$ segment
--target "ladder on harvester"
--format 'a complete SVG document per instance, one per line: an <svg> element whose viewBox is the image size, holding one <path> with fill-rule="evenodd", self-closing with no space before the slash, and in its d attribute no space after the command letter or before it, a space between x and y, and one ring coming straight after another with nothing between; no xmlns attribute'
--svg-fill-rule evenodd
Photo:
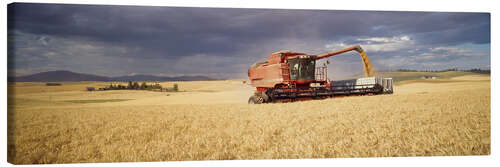
<svg viewBox="0 0 500 167"><path fill-rule="evenodd" d="M289 82L290 80L290 71L288 65L284 64L286 65L281 65L280 70L281 68L281 75L283 79L283 82Z"/></svg>
<svg viewBox="0 0 500 167"><path fill-rule="evenodd" d="M318 81L327 81L327 67L325 66L321 67L316 67L315 76L315 80Z"/></svg>

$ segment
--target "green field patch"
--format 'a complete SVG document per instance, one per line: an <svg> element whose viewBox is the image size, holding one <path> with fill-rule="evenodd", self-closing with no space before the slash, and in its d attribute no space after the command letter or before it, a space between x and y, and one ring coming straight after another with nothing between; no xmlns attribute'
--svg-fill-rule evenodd
<svg viewBox="0 0 500 167"><path fill-rule="evenodd" d="M90 100L68 100L64 102L79 103L98 103L115 102L120 102L125 101L132 100L134 99L94 99Z"/></svg>

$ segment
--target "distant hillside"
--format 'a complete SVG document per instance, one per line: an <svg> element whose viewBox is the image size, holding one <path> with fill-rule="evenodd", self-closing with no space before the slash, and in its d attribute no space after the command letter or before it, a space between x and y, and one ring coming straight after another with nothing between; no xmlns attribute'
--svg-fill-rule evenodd
<svg viewBox="0 0 500 167"><path fill-rule="evenodd" d="M407 72L397 71L379 71L375 72L377 76L378 76L394 78L393 79L394 82L398 82L408 80L415 80L420 79L425 76L429 77L448 78L467 75L488 75L486 74L480 74L472 72L456 71L436 72L415 72L411 71ZM364 77L364 75L357 75L352 78L357 78Z"/></svg>
<svg viewBox="0 0 500 167"><path fill-rule="evenodd" d="M53 71L38 73L30 75L17 77L8 77L8 82L53 82L76 81L187 81L210 80L216 80L210 77L202 76L189 76L169 77L165 77L150 75L134 75L130 76L110 77L101 76L81 73L77 73L69 71L64 71L61 70L57 71Z"/></svg>
<svg viewBox="0 0 500 167"><path fill-rule="evenodd" d="M53 82L72 81L108 81L111 79L108 77L106 77L88 74L78 73L73 72L69 71L48 71L50 72L46 72L38 73L30 75L17 77L9 77L8 80L10 82Z"/></svg>

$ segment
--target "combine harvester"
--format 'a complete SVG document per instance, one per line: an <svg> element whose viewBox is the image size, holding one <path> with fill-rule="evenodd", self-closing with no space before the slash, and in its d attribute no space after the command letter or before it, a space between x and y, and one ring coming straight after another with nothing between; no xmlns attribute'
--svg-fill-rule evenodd
<svg viewBox="0 0 500 167"><path fill-rule="evenodd" d="M287 51L282 51L274 53L270 55L268 61L258 62L251 66L248 72L251 86L256 87L256 92L248 100L248 104L256 104L276 102L291 102L301 100L324 99L324 98L333 97L359 95L392 94L393 92L392 78L388 78L376 77L374 70L366 54L361 47L359 45L318 55L310 55ZM365 78L354 79L352 80L330 81L327 76L327 66L316 67L317 60L344 53L350 51L356 51L360 54L364 67Z"/></svg>

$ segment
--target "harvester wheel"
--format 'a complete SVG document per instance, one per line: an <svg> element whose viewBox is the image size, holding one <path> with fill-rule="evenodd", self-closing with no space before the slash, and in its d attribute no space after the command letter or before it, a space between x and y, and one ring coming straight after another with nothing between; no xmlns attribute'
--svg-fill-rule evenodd
<svg viewBox="0 0 500 167"><path fill-rule="evenodd" d="M250 96L249 101L248 99L248 104L256 104L256 99L255 101L254 96Z"/></svg>
<svg viewBox="0 0 500 167"><path fill-rule="evenodd" d="M248 104L260 104L264 102L264 101L263 97L254 95L255 96L251 96L248 101Z"/></svg>

